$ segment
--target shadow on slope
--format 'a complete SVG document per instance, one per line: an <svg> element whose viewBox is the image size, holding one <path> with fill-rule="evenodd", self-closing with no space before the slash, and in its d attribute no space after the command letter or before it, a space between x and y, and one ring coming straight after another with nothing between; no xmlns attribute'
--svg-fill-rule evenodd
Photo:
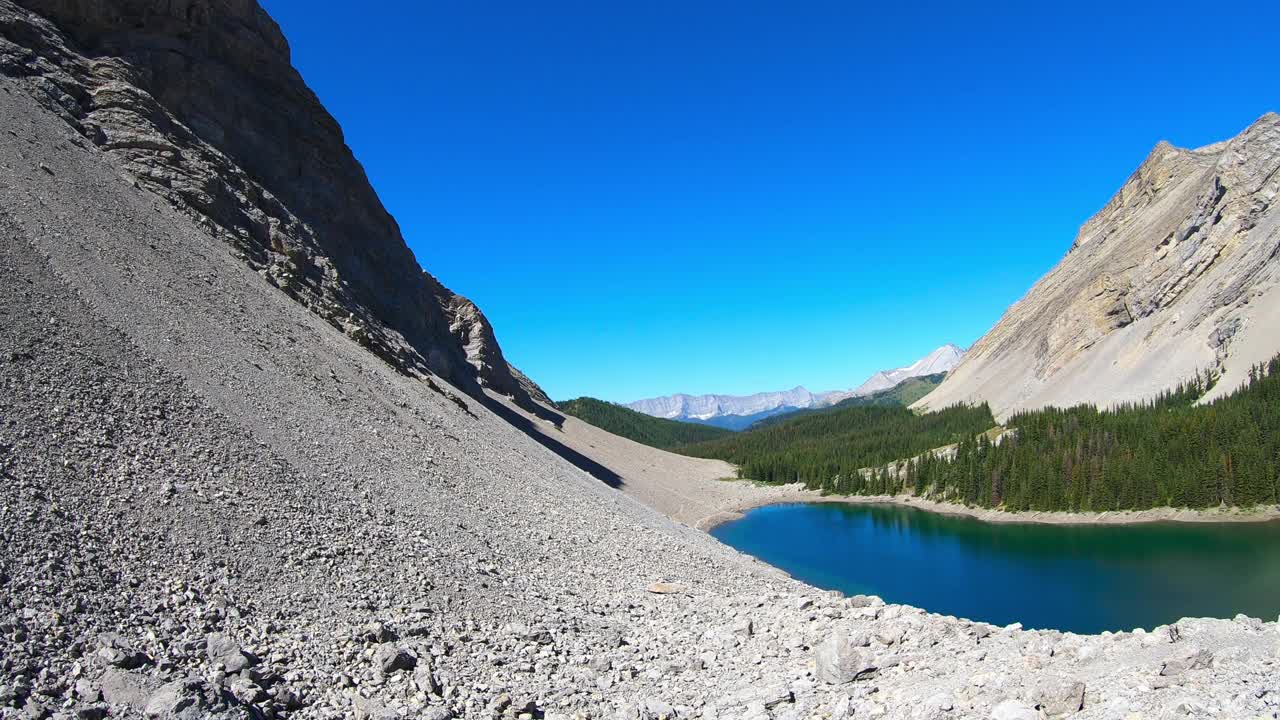
<svg viewBox="0 0 1280 720"><path fill-rule="evenodd" d="M565 460L614 489L620 488L624 483L623 478L616 472L595 460L573 449L541 432L533 425L533 421L511 408L500 400L486 396L480 400L486 407L505 421ZM559 429L563 425L564 417L549 409L540 407L532 411L539 417L550 421Z"/></svg>

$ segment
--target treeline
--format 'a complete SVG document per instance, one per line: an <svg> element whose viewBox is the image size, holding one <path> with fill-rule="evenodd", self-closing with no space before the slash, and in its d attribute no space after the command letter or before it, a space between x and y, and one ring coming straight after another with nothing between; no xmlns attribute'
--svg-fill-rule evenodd
<svg viewBox="0 0 1280 720"><path fill-rule="evenodd" d="M986 404L977 407L959 406L920 416L901 406L844 407L798 417L776 424L681 448L677 452L700 457L723 459L738 465L740 477L775 483L802 482L811 487L833 489L838 478L859 475L859 469L913 456L984 432L996 424Z"/></svg>
<svg viewBox="0 0 1280 720"><path fill-rule="evenodd" d="M657 448L668 449L683 445L705 441L733 434L732 431L716 427L653 417L616 404L588 397L582 397L572 400L558 402L557 407L566 413L614 434Z"/></svg>
<svg viewBox="0 0 1280 720"><path fill-rule="evenodd" d="M908 492L938 500L1017 511L1034 510L1102 511L1144 509L1163 506L1201 508L1223 505L1244 507L1280 502L1280 356L1251 370L1246 383L1230 395L1204 405L1195 404L1213 385L1217 378L1204 373L1151 401L1101 410L1089 405L1024 412L1011 417L1003 434L981 432L991 425L988 408L954 408L918 417L900 408L858 408L804 418L683 450L690 453L737 462L742 477L773 482L795 482L841 494L894 494ZM925 451L951 443L956 447L935 453Z"/></svg>
<svg viewBox="0 0 1280 720"><path fill-rule="evenodd" d="M1204 405L1193 404L1212 386L1214 378L1202 375L1151 402L1101 411L1091 406L1024 412L1010 418L1008 425L1016 430L997 445L981 438L962 441L952 459L925 457L907 467L899 480L917 494L972 505L1020 510L1102 511L1166 506L1200 508L1223 505L1244 507L1275 503L1280 496L1280 357L1252 369L1246 385L1228 396Z"/></svg>

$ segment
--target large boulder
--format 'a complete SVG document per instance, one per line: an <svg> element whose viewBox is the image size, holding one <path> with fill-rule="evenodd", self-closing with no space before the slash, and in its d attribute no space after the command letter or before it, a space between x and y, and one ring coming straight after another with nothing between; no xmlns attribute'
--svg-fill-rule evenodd
<svg viewBox="0 0 1280 720"><path fill-rule="evenodd" d="M1064 678L1056 678L1045 681L1036 687L1033 698L1036 704L1048 717L1053 718L1063 717L1077 712L1083 709L1086 687L1083 682Z"/></svg>
<svg viewBox="0 0 1280 720"><path fill-rule="evenodd" d="M815 652L815 676L818 681L830 684L844 684L873 675L878 669L869 653L859 648L866 646L861 637L851 638L846 629L840 628L819 645Z"/></svg>
<svg viewBox="0 0 1280 720"><path fill-rule="evenodd" d="M210 664L221 665L226 673L238 673L256 664L256 658L244 651L241 646L229 637L221 634L210 634L206 640L206 653Z"/></svg>

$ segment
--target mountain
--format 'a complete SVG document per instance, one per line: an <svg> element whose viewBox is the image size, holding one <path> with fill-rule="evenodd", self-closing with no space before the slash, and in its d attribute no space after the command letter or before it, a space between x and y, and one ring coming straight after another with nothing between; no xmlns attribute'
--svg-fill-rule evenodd
<svg viewBox="0 0 1280 720"><path fill-rule="evenodd" d="M427 275L406 250L331 119L290 66L284 36L254 0L0 0L0 546L0 718L417 718L904 717L1024 715L1037 706L1078 709L1089 682L1087 717L1120 708L1155 718L1188 705L1185 696L1150 692L1152 673L1195 675L1196 702L1241 718L1267 709L1245 686L1275 668L1274 622L1186 618L1171 626L1196 643L1143 643L989 625L868 598L823 592L721 544L696 526L796 492L722 480L734 472L726 462L675 455L616 436L542 405L534 384L507 364L481 311ZM895 445L921 440L897 429L873 439L856 423L867 451L896 455ZM1208 674L1203 657L1242 646L1252 650ZM862 407L926 426L943 415ZM980 639L983 672L999 682L973 683L975 646ZM1083 661L1085 647L1104 648L1109 665Z"/></svg>
<svg viewBox="0 0 1280 720"><path fill-rule="evenodd" d="M678 394L626 403L626 407L654 417L709 424L733 430L743 429L765 418L806 409L828 407L853 397L862 397L891 388L909 378L947 372L956 366L965 355L965 351L948 343L909 365L891 370L879 371L856 389L813 394L801 386L788 391L759 393L747 396Z"/></svg>
<svg viewBox="0 0 1280 720"><path fill-rule="evenodd" d="M608 432L655 448L669 449L684 445L713 439L730 434L729 430L708 425L683 422L653 417L619 405L587 397L557 403L557 407L563 412Z"/></svg>
<svg viewBox="0 0 1280 720"><path fill-rule="evenodd" d="M965 356L965 351L953 344L946 344L908 366L886 371L879 371L861 385L849 392L846 397L862 397L893 388L908 379L946 373L958 366ZM846 399L835 393L827 393L827 399L834 403Z"/></svg>
<svg viewBox="0 0 1280 720"><path fill-rule="evenodd" d="M509 366L484 315L476 306L422 270L346 144L340 128L291 65L289 46L275 23L256 3L239 0L177 4L124 0L89 11L84 3L34 0L23 4L37 13L9 24L11 41L0 47L0 70L40 85L39 100L66 123L68 130L106 155L130 180L206 227L246 266L403 373L437 375L476 398L483 386L527 403L543 393Z"/></svg>
<svg viewBox="0 0 1280 720"><path fill-rule="evenodd" d="M757 421L748 428L753 430L787 421L802 415L834 411L840 408L866 406L909 406L939 386L947 373L937 373L929 375L909 378L888 389L878 391L865 395L846 398L830 406L791 411L775 415Z"/></svg>
<svg viewBox="0 0 1280 720"><path fill-rule="evenodd" d="M788 391L759 393L747 396L715 395L690 396L685 393L627 403L625 407L658 418L704 423L730 429L741 429L762 418L792 410L813 407L817 401L815 396L803 387L797 387Z"/></svg>
<svg viewBox="0 0 1280 720"><path fill-rule="evenodd" d="M1019 410L1090 402L1102 406L1150 398L1203 370L1216 370L1222 377L1205 400L1224 396L1246 381L1249 369L1280 351L1280 202L1280 115L1268 113L1231 140L1189 151L1161 141L1112 199L1083 225L1066 256L999 320L939 387L915 406L935 410L958 402L988 402L999 418Z"/></svg>

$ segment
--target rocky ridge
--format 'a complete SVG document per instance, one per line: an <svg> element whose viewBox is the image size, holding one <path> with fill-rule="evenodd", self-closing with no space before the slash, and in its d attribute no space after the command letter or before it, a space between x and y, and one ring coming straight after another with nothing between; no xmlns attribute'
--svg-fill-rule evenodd
<svg viewBox="0 0 1280 720"><path fill-rule="evenodd" d="M122 170L120 155L86 137L49 103L46 86L26 71L0 81L0 333L0 718L645 718L1275 717L1278 625L1254 619L1187 620L1148 631L1087 636L986 625L860 597L844 598L786 579L590 476L442 378L437 392L348 327L333 323L240 257L220 230ZM4 58L50 24L0 0ZM257 10L251 3L157 3L158 12L208 18L210 13ZM64 2L60 12L109 13L134 4ZM27 47L24 65L68 49Z"/></svg>
<svg viewBox="0 0 1280 720"><path fill-rule="evenodd" d="M102 149L133 182L183 211L236 250L236 255L270 282L403 372L438 375L475 397L482 386L527 402L536 385L515 380L485 316L468 300L452 292L421 269L343 139L341 129L291 66L288 44L273 20L253 1L172 2L157 0L116 0L106 3L71 0L29 0L0 5L0 72L22 79L36 97L85 139Z"/></svg>
<svg viewBox="0 0 1280 720"><path fill-rule="evenodd" d="M1201 371L1214 370L1223 375L1210 398L1232 391L1246 379L1249 367L1280 352L1280 214L1275 199L1280 190L1280 116L1269 112L1233 139L1191 151L1161 141L1108 204L1083 225L1068 254L999 320L941 385L915 407L940 408L958 402L988 401L999 418L1021 409L1089 402L1102 406L1148 398Z"/></svg>

